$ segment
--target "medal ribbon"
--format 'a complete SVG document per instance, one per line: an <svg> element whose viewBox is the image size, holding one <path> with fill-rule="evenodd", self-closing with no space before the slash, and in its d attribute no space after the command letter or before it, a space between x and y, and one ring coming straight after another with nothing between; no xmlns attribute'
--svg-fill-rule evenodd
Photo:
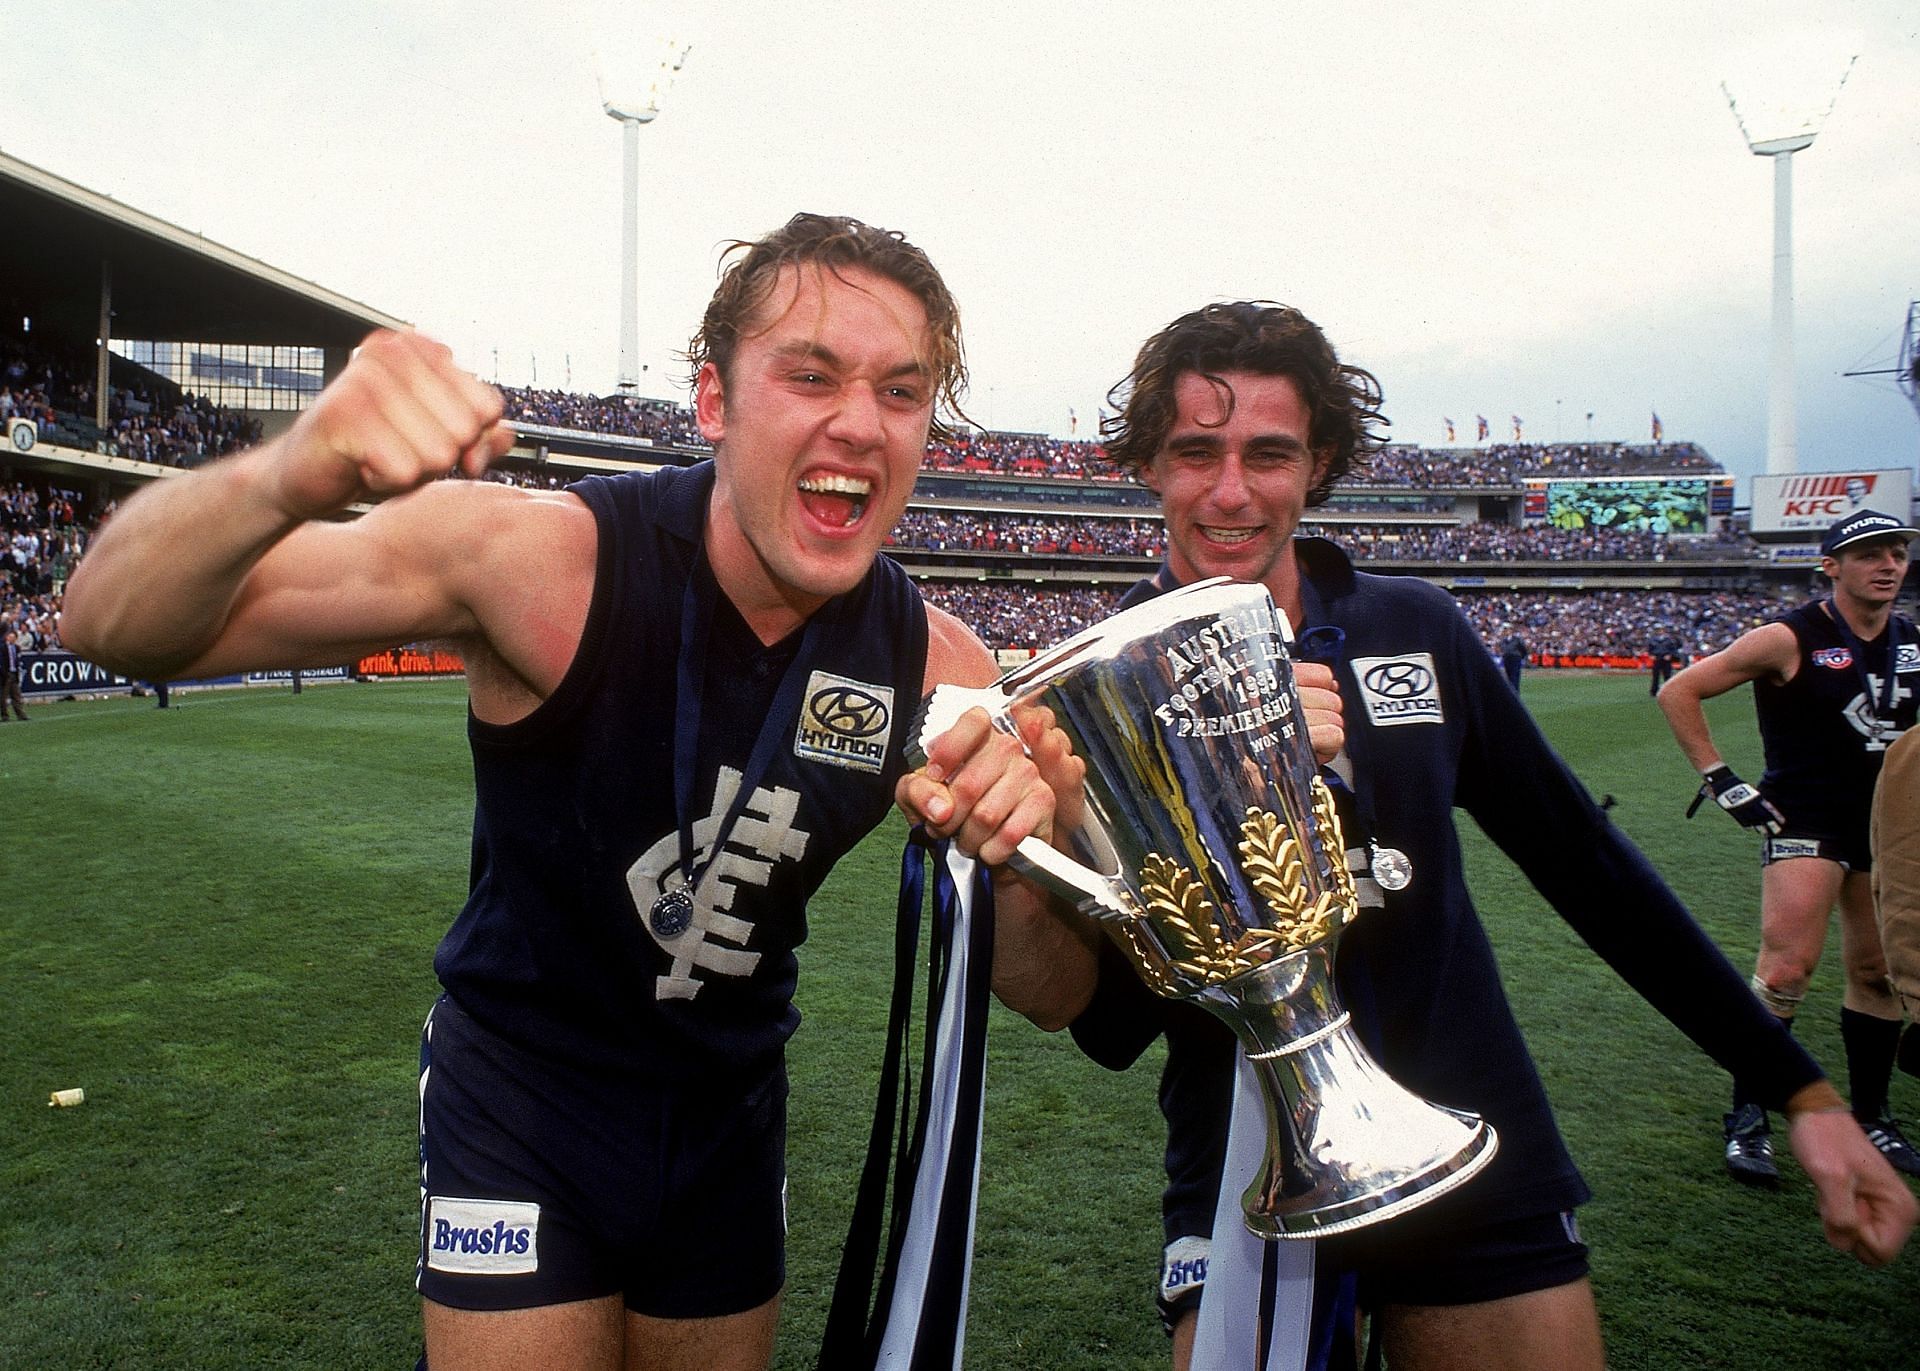
<svg viewBox="0 0 1920 1371"><path fill-rule="evenodd" d="M797 651L782 675L772 705L757 734L741 784L719 826L704 863L694 870L694 792L698 768L698 749L709 638L718 588L701 546L683 595L680 648L677 666L676 729L674 748L674 794L682 888L690 897L721 850L745 806L770 767L790 719L796 717L809 663L818 644L822 622L829 611L818 612L809 619Z"/></svg>

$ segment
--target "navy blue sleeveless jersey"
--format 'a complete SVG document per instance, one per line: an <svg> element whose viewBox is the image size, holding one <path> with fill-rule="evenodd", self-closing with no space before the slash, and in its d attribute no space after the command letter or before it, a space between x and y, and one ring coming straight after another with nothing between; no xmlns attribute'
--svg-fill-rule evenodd
<svg viewBox="0 0 1920 1371"><path fill-rule="evenodd" d="M1799 662L1793 677L1784 685L1755 681L1755 699L1766 764L1760 787L1797 832L1866 841L1872 794L1887 746L1915 722L1920 706L1920 641L1911 622L1895 614L1881 636L1863 644L1864 661L1856 664L1852 647L1821 601L1812 601L1780 617L1799 643ZM1891 649L1897 659L1892 707L1884 719L1877 715Z"/></svg>
<svg viewBox="0 0 1920 1371"><path fill-rule="evenodd" d="M558 688L529 717L507 726L468 719L477 795L469 899L436 953L435 973L468 1016L520 1047L599 1071L662 1083L709 1083L767 1068L799 1023L793 997L807 901L839 859L883 819L902 770L905 733L920 696L927 650L926 614L917 590L899 566L883 556L858 587L823 606L797 717L776 720L780 747L715 860L708 853L802 634L764 648L722 593L714 594L694 785L696 895L692 925L664 936L647 917L657 895L679 884L680 847L674 800L677 673L684 598L691 575L712 576L698 550L715 472L711 465L585 480L570 488L595 514L599 539L595 585L582 641Z"/></svg>

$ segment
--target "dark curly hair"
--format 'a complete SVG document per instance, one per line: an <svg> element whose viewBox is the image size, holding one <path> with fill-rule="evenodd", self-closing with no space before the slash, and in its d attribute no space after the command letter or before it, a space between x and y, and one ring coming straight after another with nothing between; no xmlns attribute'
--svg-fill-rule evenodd
<svg viewBox="0 0 1920 1371"><path fill-rule="evenodd" d="M1149 466L1165 440L1176 416L1175 387L1182 374L1197 373L1220 391L1225 407L1222 424L1232 412L1235 396L1221 374L1232 371L1285 376L1297 386L1310 414L1308 441L1316 457L1326 458L1325 472L1306 495L1308 506L1324 503L1335 485L1384 443L1381 386L1370 372L1341 363L1321 329L1295 308L1264 301L1213 304L1181 316L1142 345L1130 374L1110 390L1107 400L1116 412L1102 419L1099 430L1110 458L1137 476Z"/></svg>
<svg viewBox="0 0 1920 1371"><path fill-rule="evenodd" d="M941 440L952 435L947 417L965 419L960 403L968 383L957 303L925 253L898 232L876 228L846 216L828 216L802 212L757 242L733 241L723 249L720 282L685 353L693 382L705 364L711 361L726 381L738 344L752 333L758 312L771 293L784 267L813 263L840 276L849 269L865 270L902 286L920 301L927 315L931 355L923 359L933 382L936 402L930 437Z"/></svg>

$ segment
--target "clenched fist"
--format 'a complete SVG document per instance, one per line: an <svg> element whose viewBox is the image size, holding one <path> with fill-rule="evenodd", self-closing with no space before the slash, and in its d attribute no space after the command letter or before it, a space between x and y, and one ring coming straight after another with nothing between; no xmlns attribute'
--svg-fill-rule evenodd
<svg viewBox="0 0 1920 1371"><path fill-rule="evenodd" d="M416 333L382 331L369 336L346 367L286 434L278 468L277 501L289 516L304 520L328 516L357 501L405 493L458 469L475 477L511 448L515 434L502 421L504 402L498 391L458 368L448 347Z"/></svg>

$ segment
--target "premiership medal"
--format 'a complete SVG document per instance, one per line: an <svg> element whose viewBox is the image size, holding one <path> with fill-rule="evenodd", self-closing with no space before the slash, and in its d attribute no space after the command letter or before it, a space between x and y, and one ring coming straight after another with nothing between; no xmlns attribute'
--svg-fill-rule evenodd
<svg viewBox="0 0 1920 1371"><path fill-rule="evenodd" d="M1374 880L1384 891L1397 892L1405 889L1410 885L1412 874L1411 863L1403 852L1395 848L1371 844L1370 870Z"/></svg>
<svg viewBox="0 0 1920 1371"><path fill-rule="evenodd" d="M653 903L648 914L653 933L662 938L672 938L683 932L691 925L694 909L693 899L687 886L683 884L670 891L664 892Z"/></svg>

